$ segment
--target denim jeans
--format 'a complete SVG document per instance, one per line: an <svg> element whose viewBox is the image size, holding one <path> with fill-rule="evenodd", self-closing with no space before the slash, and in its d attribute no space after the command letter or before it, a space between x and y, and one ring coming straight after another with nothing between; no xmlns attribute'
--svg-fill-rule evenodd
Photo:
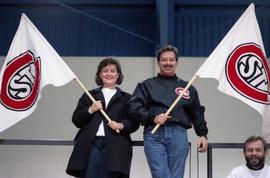
<svg viewBox="0 0 270 178"><path fill-rule="evenodd" d="M105 138L100 137L96 137L93 142L91 148L91 152L89 158L88 164L86 168L85 173L82 177L85 178L105 178L107 177L106 158L106 151L105 142Z"/></svg>
<svg viewBox="0 0 270 178"><path fill-rule="evenodd" d="M155 134L151 134L152 126L148 127L144 129L144 149L146 156L151 172L153 178L183 178L184 174L185 167L185 163L188 153L188 142L187 133L186 129L178 125L174 124L165 124L158 129Z"/></svg>

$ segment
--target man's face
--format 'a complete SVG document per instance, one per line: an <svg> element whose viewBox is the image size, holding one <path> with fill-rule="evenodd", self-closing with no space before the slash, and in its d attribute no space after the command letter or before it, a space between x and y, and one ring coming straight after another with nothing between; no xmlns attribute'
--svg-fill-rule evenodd
<svg viewBox="0 0 270 178"><path fill-rule="evenodd" d="M173 51L165 51L167 52L163 52L160 56L160 60L159 58L158 64L160 68L160 74L166 76L171 76L175 75L176 65L177 67L177 62L175 54Z"/></svg>
<svg viewBox="0 0 270 178"><path fill-rule="evenodd" d="M259 140L257 141L251 142L246 145L246 150L243 152L248 166L254 169L256 169L261 168L264 164L266 152L264 151L264 147L263 143Z"/></svg>

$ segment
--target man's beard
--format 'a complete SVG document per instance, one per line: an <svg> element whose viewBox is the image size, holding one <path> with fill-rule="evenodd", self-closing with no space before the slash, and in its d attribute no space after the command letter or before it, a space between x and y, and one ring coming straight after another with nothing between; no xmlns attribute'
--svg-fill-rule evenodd
<svg viewBox="0 0 270 178"><path fill-rule="evenodd" d="M247 166L251 169L257 170L262 168L264 166L265 158L264 156L260 157L254 156L250 157L245 157Z"/></svg>

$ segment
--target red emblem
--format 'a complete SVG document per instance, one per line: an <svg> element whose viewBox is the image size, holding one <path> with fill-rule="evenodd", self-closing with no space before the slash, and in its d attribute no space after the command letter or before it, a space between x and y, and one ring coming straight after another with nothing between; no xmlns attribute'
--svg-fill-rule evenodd
<svg viewBox="0 0 270 178"><path fill-rule="evenodd" d="M20 111L27 110L33 106L37 98L39 93L40 81L40 58L35 58L34 54L30 51L26 51L26 52L16 57L8 63L3 74L1 88L0 98L0 102L7 108L11 110Z"/></svg>
<svg viewBox="0 0 270 178"><path fill-rule="evenodd" d="M260 47L253 43L246 43L248 44L243 44L235 48L228 58L226 64L226 76L230 84L238 93L247 98L256 102L264 104L269 104L268 98L269 92L269 70L266 59Z"/></svg>
<svg viewBox="0 0 270 178"><path fill-rule="evenodd" d="M189 90L186 90L182 97L186 99L190 99L190 95ZM179 87L175 89L176 94L179 95L183 92L184 88L180 87Z"/></svg>

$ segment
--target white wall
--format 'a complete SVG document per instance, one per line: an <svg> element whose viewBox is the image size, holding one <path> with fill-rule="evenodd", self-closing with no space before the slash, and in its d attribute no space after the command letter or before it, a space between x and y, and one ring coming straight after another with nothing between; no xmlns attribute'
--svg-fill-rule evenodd
<svg viewBox="0 0 270 178"><path fill-rule="evenodd" d="M50 86L45 87L42 92L42 97L37 108L33 114L0 134L0 139L65 139L72 140L77 131L71 122L71 115L83 90L73 81L63 87L57 88ZM210 79L203 79L197 78L193 85L198 89L201 102L206 108L206 119L208 123L209 131L209 142L243 142L246 137L255 134L260 135L262 121L259 114L242 102L229 96L225 95L217 90L217 81ZM53 177L62 178L70 177L64 173L66 166L72 147L70 146L6 146L0 145L0 177L7 178L38 178L49 178ZM156 74L157 70L155 59L151 58L119 57L119 58L125 78L121 88L131 93L138 82ZM66 62L86 87L87 88L92 88L96 87L94 80L96 70L100 57L64 57ZM244 162L241 154L241 150L215 150L213 154L214 158L213 175L217 178L225 177L233 167ZM142 147L134 147L134 155L131 173L131 178L150 178L149 170L144 155ZM180 77L186 80L190 80L199 67L204 62L205 58L180 58L177 73ZM197 165L196 144L197 138L191 128L188 135L192 145L192 164L191 169L193 178L197 176ZM206 154L199 154L199 172L200 178L206 178ZM132 135L133 139L138 140L142 140L142 127L141 129ZM0 66L2 66L4 58L0 58Z"/></svg>

